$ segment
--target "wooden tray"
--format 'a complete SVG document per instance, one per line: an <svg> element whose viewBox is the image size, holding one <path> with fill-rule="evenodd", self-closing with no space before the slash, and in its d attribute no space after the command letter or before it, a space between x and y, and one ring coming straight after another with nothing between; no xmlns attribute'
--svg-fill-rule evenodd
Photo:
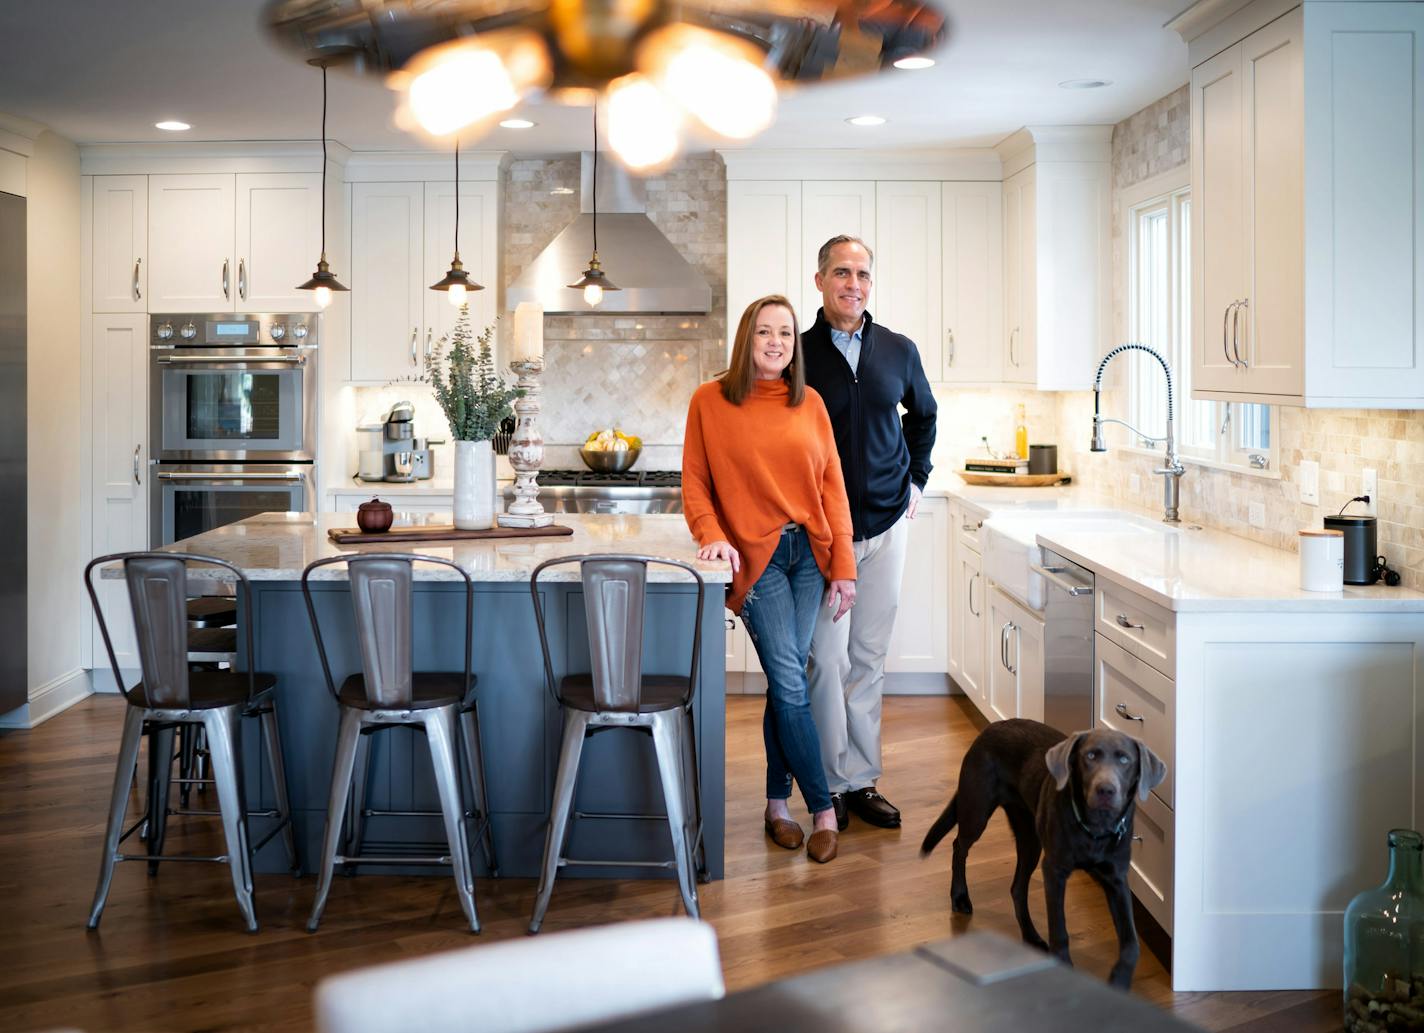
<svg viewBox="0 0 1424 1033"><path fill-rule="evenodd" d="M1053 486L1071 481L1071 476L1065 473L1043 474L1010 474L969 471L959 471L959 476L967 485L1014 487L1034 487Z"/></svg>
<svg viewBox="0 0 1424 1033"><path fill-rule="evenodd" d="M333 528L328 530L328 539L337 544L405 543L427 541L444 541L569 536L574 533L571 527L555 524L531 528L501 527L479 530L460 530L451 525L431 525L394 526L387 531L373 534L363 532L356 528Z"/></svg>

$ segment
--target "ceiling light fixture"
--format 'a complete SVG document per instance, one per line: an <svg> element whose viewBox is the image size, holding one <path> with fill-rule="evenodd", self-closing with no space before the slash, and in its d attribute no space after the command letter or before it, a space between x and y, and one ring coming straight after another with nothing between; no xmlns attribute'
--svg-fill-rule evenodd
<svg viewBox="0 0 1424 1033"><path fill-rule="evenodd" d="M901 58L893 62L894 67L903 70L921 70L935 66L935 60L924 56L916 55Z"/></svg>
<svg viewBox="0 0 1424 1033"><path fill-rule="evenodd" d="M947 26L939 0L879 0L871 17L855 6L826 5L824 16L806 17L801 4L769 5L761 0L557 0L551 3L492 3L480 0L267 0L266 21L277 40L304 55L330 57L361 73L381 76L401 97L396 121L404 128L441 136L460 130L466 139L489 129L520 104L536 99L571 105L606 104L610 150L629 168L650 169L676 156L684 129L699 129L728 140L750 139L773 123L780 86L811 86L903 68L929 67L933 60L922 56L943 43Z"/></svg>
<svg viewBox="0 0 1424 1033"><path fill-rule="evenodd" d="M577 282L567 285L570 289L582 289L585 302L592 307L597 306L603 299L604 292L622 290L609 280L601 268L597 246L597 208L598 162L597 108L595 104L593 111L593 158L592 181L592 233L593 239L592 254L588 267Z"/></svg>
<svg viewBox="0 0 1424 1033"><path fill-rule="evenodd" d="M471 280L462 263L459 250L459 215L460 203L459 180L459 141L457 136L455 140L454 160L455 164L455 241L454 254L450 268L444 277L429 288L435 291L446 291L449 303L458 309L466 304L468 291L484 290L483 286Z"/></svg>
<svg viewBox="0 0 1424 1033"><path fill-rule="evenodd" d="M1070 79L1058 83L1059 88L1074 90L1084 90L1101 88L1112 85L1112 81L1101 79Z"/></svg>
<svg viewBox="0 0 1424 1033"><path fill-rule="evenodd" d="M502 128L517 130L523 130L535 127L538 124L530 120L518 118L512 118L501 121L498 125Z"/></svg>
<svg viewBox="0 0 1424 1033"><path fill-rule="evenodd" d="M865 115L855 116L844 120L849 124L860 127L870 127L884 125L888 120L880 115Z"/></svg>
<svg viewBox="0 0 1424 1033"><path fill-rule="evenodd" d="M322 148L321 220L321 251L316 270L311 278L295 289L314 291L314 300L318 308L324 309L331 303L333 291L346 292L350 289L342 284L330 271L325 250L325 224L327 157L327 69L330 62L328 58L316 58L308 62L322 69L322 111L321 126Z"/></svg>
<svg viewBox="0 0 1424 1033"><path fill-rule="evenodd" d="M165 131L174 132L186 131L191 129L191 125L184 122L173 120L165 120L154 123L155 128Z"/></svg>

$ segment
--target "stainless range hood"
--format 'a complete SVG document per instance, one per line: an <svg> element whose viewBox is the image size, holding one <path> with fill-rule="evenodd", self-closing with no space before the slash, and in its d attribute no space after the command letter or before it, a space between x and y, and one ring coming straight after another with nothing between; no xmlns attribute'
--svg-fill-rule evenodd
<svg viewBox="0 0 1424 1033"><path fill-rule="evenodd" d="M592 153L581 155L582 213L558 234L506 291L506 306L511 310L524 300L540 304L546 313L706 313L711 308L711 289L700 273L686 260L646 216L645 185L610 160L598 163L598 249L602 267L619 291L607 291L597 308L584 303L581 291L569 288L587 266L593 248Z"/></svg>

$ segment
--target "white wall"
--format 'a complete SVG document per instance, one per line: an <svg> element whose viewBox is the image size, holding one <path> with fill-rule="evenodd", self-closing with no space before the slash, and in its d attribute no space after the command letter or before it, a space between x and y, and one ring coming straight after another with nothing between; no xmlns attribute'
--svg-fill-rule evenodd
<svg viewBox="0 0 1424 1033"><path fill-rule="evenodd" d="M79 153L72 142L45 130L36 137L27 170L27 217L28 593L29 724L38 723L89 692L80 649L88 628L88 600L82 586L82 569L88 558L82 452L84 419L80 353L80 268L81 242Z"/></svg>

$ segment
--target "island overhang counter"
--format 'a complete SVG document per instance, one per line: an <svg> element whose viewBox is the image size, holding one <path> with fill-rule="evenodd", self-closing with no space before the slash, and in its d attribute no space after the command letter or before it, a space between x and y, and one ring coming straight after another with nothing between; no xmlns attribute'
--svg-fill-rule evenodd
<svg viewBox="0 0 1424 1033"><path fill-rule="evenodd" d="M302 572L313 560L339 555L404 551L454 561L474 582L473 669L477 683L485 767L501 875L537 878L559 750L562 712L547 690L529 582L536 566L550 559L587 554L642 555L688 562L708 585L700 623L702 645L693 707L708 875L723 876L725 685L723 595L732 573L726 564L697 561L696 545L680 515L559 515L574 532L567 536L338 546L327 538L330 528L350 526L351 514L267 513L168 546L165 551L215 557L236 565L252 582L251 612L239 618L253 621L257 670L275 675L286 769L303 868L312 871L319 853L339 715L325 683L300 584ZM664 862L673 856L666 823L634 816L665 813L651 737L618 730L586 742L566 856L591 859ZM465 584L449 567L417 565L412 640L414 670L458 671L463 668ZM416 731L392 727L372 742L367 807L373 811L438 812L439 803L427 748ZM644 672L686 675L690 667L697 585L684 571L654 565L649 567ZM555 677L590 670L578 564L568 564L541 575L540 590ZM312 574L313 595L336 682L361 670L343 564L334 564ZM367 853L425 853L444 838L439 816L376 815L367 820ZM250 810L266 809L275 801L255 726L243 733L244 775ZM231 594L231 575L220 567L189 566L191 594ZM629 867L568 868L567 874L636 878L665 870ZM273 872L287 868L276 839L258 853L255 870Z"/></svg>

